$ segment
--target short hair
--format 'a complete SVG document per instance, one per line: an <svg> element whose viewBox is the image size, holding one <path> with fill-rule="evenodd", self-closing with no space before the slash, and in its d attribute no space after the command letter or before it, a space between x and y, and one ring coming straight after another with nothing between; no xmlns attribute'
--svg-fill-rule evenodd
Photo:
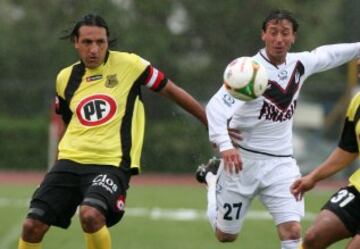
<svg viewBox="0 0 360 249"><path fill-rule="evenodd" d="M101 16L94 14L87 14L77 21L73 27L65 36L61 37L61 39L70 39L70 41L75 42L75 38L79 38L79 29L83 26L95 26L104 28L106 31L106 37L107 35L109 41L109 45L114 45L112 44L116 41L115 39L111 40L109 40L110 34L109 28L106 22Z"/></svg>
<svg viewBox="0 0 360 249"><path fill-rule="evenodd" d="M284 20L285 20L289 21L292 25L294 33L295 32L297 32L299 25L298 23L291 12L286 10L281 10L277 9L279 10L274 10L269 13L269 14L265 19L262 24L262 29L265 33L266 29L266 27L269 22L274 20L277 22Z"/></svg>

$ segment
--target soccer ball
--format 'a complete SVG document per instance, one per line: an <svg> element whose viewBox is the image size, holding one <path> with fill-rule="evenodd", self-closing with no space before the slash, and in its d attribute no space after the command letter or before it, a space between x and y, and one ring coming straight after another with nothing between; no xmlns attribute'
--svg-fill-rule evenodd
<svg viewBox="0 0 360 249"><path fill-rule="evenodd" d="M246 101L252 100L262 95L265 91L267 87L268 83L268 76L265 67L260 64L251 57L239 57L234 60L228 64L224 72L223 78L225 87L227 90L234 98Z"/></svg>

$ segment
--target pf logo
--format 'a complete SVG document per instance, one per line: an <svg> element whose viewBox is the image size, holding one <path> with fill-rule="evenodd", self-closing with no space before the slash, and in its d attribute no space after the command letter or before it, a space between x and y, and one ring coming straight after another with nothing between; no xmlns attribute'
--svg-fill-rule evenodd
<svg viewBox="0 0 360 249"><path fill-rule="evenodd" d="M88 97L80 101L76 109L76 113L80 123L86 126L94 126L101 125L105 123L111 119L114 115L116 113L117 107L116 101L111 97L107 95L101 94L97 94Z"/></svg>

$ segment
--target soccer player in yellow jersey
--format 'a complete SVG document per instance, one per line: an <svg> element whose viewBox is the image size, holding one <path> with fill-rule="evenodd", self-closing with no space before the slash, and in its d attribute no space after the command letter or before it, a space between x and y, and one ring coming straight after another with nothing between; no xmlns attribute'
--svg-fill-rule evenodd
<svg viewBox="0 0 360 249"><path fill-rule="evenodd" d="M347 246L347 249L360 249L360 243L360 168L349 177L349 185L338 190L329 200L324 206L311 227L306 231L302 246L303 249L319 249L326 248L332 244L343 239L352 238ZM295 181L291 187L291 191L297 200L301 199L305 192L313 188L317 182L330 176L336 173L347 166L359 156L360 150L360 92L352 100L347 111L345 122L340 141L338 146L322 164L317 167L307 175Z"/></svg>
<svg viewBox="0 0 360 249"><path fill-rule="evenodd" d="M68 229L72 217L79 205L79 216L88 249L111 249L111 239L108 228L118 223L123 216L126 196L130 177L140 172L140 160L145 124L144 109L140 89L144 86L170 99L196 117L206 126L206 116L202 105L184 90L165 77L164 73L152 66L149 62L135 54L109 50L109 29L103 18L97 15L90 14L85 16L77 22L67 37L73 42L81 60L59 71L56 82L56 112L62 116L66 129L59 145L58 159L33 196L27 216L23 224L21 236L17 249L39 249L44 236L52 225Z"/></svg>

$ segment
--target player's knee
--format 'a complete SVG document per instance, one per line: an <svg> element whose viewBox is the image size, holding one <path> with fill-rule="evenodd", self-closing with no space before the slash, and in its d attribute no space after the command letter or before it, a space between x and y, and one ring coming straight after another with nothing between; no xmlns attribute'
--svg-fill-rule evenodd
<svg viewBox="0 0 360 249"><path fill-rule="evenodd" d="M217 238L219 242L232 242L236 240L237 236L237 234L231 234L225 233L217 229L216 230L216 238Z"/></svg>
<svg viewBox="0 0 360 249"><path fill-rule="evenodd" d="M301 225L298 223L294 223L290 228L288 238L290 240L296 240L300 238L301 238Z"/></svg>
<svg viewBox="0 0 360 249"><path fill-rule="evenodd" d="M280 225L279 224L278 230L280 235L280 239L283 240L297 240L301 238L301 227L300 223L296 222L287 222L289 223L284 223Z"/></svg>
<svg viewBox="0 0 360 249"><path fill-rule="evenodd" d="M80 208L80 220L83 230L88 233L93 233L97 231L104 226L106 222L104 216L100 211L95 208L89 206L83 205Z"/></svg>
<svg viewBox="0 0 360 249"><path fill-rule="evenodd" d="M310 228L310 229L307 230L303 239L303 247L307 249L314 249L319 248L318 244L319 240L318 236L316 234L315 230Z"/></svg>
<svg viewBox="0 0 360 249"><path fill-rule="evenodd" d="M43 237L48 230L49 228L49 226L37 220L31 219L26 219L23 224L22 229L22 238L26 241L32 243L36 243L40 242L43 238Z"/></svg>

